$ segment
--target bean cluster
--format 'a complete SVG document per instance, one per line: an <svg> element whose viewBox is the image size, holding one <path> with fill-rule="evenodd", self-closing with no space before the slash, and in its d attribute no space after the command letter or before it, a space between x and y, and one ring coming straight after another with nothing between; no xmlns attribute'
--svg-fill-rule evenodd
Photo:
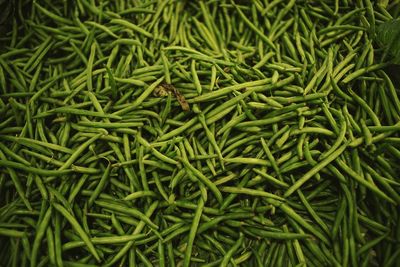
<svg viewBox="0 0 400 267"><path fill-rule="evenodd" d="M400 112L399 87L387 73L390 59L378 45L375 34L377 26L399 16L400 1L340 0L294 0L214 1L159 0L149 1L54 0L0 1L9 14L2 19L0 42L0 266L278 266L398 266L400 255Z"/></svg>

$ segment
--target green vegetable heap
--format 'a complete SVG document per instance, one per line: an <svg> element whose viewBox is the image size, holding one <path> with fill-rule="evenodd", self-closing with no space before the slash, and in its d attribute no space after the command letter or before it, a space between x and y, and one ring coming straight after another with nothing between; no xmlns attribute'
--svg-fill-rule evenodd
<svg viewBox="0 0 400 267"><path fill-rule="evenodd" d="M400 36L399 23L400 1L346 0L255 0L251 1L119 0L63 0L0 0L0 266L56 266L60 267L123 266L398 266L400 257L400 88L390 71L398 63Z"/></svg>

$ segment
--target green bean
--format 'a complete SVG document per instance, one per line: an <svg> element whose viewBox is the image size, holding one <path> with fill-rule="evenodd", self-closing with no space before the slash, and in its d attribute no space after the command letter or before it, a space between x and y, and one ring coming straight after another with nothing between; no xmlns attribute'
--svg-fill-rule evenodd
<svg viewBox="0 0 400 267"><path fill-rule="evenodd" d="M386 179L378 174L374 169L364 163L362 163L363 167L367 169L370 174L387 190L396 202L399 202L400 200L399 194L391 187Z"/></svg>
<svg viewBox="0 0 400 267"><path fill-rule="evenodd" d="M226 186L221 188L221 191L226 192L238 194L243 194L247 195L258 196L280 200L284 200L283 198L271 193L266 192L259 190L252 189L246 188L242 188L230 187Z"/></svg>
<svg viewBox="0 0 400 267"><path fill-rule="evenodd" d="M144 86L147 84L144 81L132 78L121 78L115 77L114 80L119 83L128 84L139 86Z"/></svg>
<svg viewBox="0 0 400 267"><path fill-rule="evenodd" d="M228 163L247 164L252 165L256 165L271 166L271 164L269 161L261 159L253 158L236 157L234 158L225 158L224 161Z"/></svg>
<svg viewBox="0 0 400 267"><path fill-rule="evenodd" d="M126 200L133 200L137 198L144 197L155 197L157 196L154 192L150 191L140 191L130 194L123 199Z"/></svg>
<svg viewBox="0 0 400 267"><path fill-rule="evenodd" d="M333 161L344 152L348 145L347 143L346 143L342 145L335 151L316 165L299 179L285 192L284 197L288 197L289 196L306 182L314 175L318 173L318 172L329 164Z"/></svg>
<svg viewBox="0 0 400 267"><path fill-rule="evenodd" d="M253 169L254 173L255 172L270 182L277 185L288 189L289 185L283 181L277 179L271 175L270 175L264 171L257 169Z"/></svg>
<svg viewBox="0 0 400 267"><path fill-rule="evenodd" d="M146 147L150 148L155 157L156 157L161 160L167 163L175 165L177 164L177 161L174 160L164 155L156 149L154 147L150 147L152 146L138 134L139 135L136 135L138 142L145 146Z"/></svg>
<svg viewBox="0 0 400 267"><path fill-rule="evenodd" d="M59 16L49 11L41 6L37 3L35 2L34 4L36 8L38 8L40 12L41 12L49 17L54 20L60 23L61 24L71 24L73 23L69 20Z"/></svg>
<svg viewBox="0 0 400 267"><path fill-rule="evenodd" d="M374 185L373 185L365 180L358 174L351 169L343 162L339 159L336 159L336 161L341 169L344 171L354 179L361 184L369 189L383 199L384 199L392 203L394 203L394 200L389 197L384 193L377 187Z"/></svg>
<svg viewBox="0 0 400 267"><path fill-rule="evenodd" d="M86 21L85 23L97 28L98 28L105 32L109 35L115 38L118 38L118 36L116 35L109 29L105 26L97 23L93 21Z"/></svg>
<svg viewBox="0 0 400 267"><path fill-rule="evenodd" d="M371 145L372 143L372 135L367 126L364 120L362 119L360 119L361 127L362 130L364 135L364 138L366 145Z"/></svg>
<svg viewBox="0 0 400 267"><path fill-rule="evenodd" d="M343 83L347 83L366 73L370 71L378 70L388 65L385 63L379 63L381 64L377 64L363 68L360 69L347 76L343 81Z"/></svg>
<svg viewBox="0 0 400 267"><path fill-rule="evenodd" d="M0 234L1 236L5 236L12 237L21 238L25 236L25 233L20 231L4 228L0 228Z"/></svg>
<svg viewBox="0 0 400 267"><path fill-rule="evenodd" d="M222 168L224 168L223 163L223 157L220 149L215 139L215 138L214 134L210 131L207 125L205 117L203 113L199 113L198 116L199 120L203 127L205 131L206 135L217 154L222 166Z"/></svg>
<svg viewBox="0 0 400 267"><path fill-rule="evenodd" d="M317 86L317 81L318 79L322 79L326 73L326 64L324 64L321 69L318 70L318 71L313 77L310 82L309 82L304 90L303 95L307 95L308 92L313 88Z"/></svg>
<svg viewBox="0 0 400 267"><path fill-rule="evenodd" d="M358 102L361 107L366 111L373 121L376 126L381 126L381 124L379 119L377 116L364 100L353 92L351 89L350 92L354 100Z"/></svg>
<svg viewBox="0 0 400 267"><path fill-rule="evenodd" d="M303 203L305 207L310 214L313 218L325 232L325 233L329 234L329 229L325 222L320 218L316 212L308 202L301 190L297 190L298 196L299 194L300 199Z"/></svg>
<svg viewBox="0 0 400 267"><path fill-rule="evenodd" d="M197 209L194 215L193 221L189 232L188 241L187 247L186 247L184 259L183 266L190 266L190 261L193 248L193 243L196 236L196 234L200 220L204 205L204 201L202 197L199 200Z"/></svg>
<svg viewBox="0 0 400 267"><path fill-rule="evenodd" d="M26 71L31 69L35 67L32 67L36 65L41 61L37 60L40 56L41 54L46 53L51 46L51 37L48 37L38 48L27 63L24 67L25 72Z"/></svg>
<svg viewBox="0 0 400 267"><path fill-rule="evenodd" d="M88 60L87 68L86 72L87 80L87 87L89 91L91 91L93 90L93 86L92 84L93 80L92 76L93 76L92 70L93 72L93 65L95 57L96 49L96 43L94 42L91 46L89 59Z"/></svg>
<svg viewBox="0 0 400 267"><path fill-rule="evenodd" d="M389 92L391 96L391 98L394 103L394 105L398 113L400 110L400 101L398 96L396 93L395 88L392 82L387 74L382 71L378 72L381 74L382 74L383 78L384 78L385 82L388 87Z"/></svg>
<svg viewBox="0 0 400 267"><path fill-rule="evenodd" d="M297 116L298 115L294 112L289 112L285 114L284 114L271 118L257 120L244 122L239 123L234 127L239 128L255 126L263 126L275 123L289 119Z"/></svg>
<svg viewBox="0 0 400 267"><path fill-rule="evenodd" d="M64 107L60 107L46 112L40 113L38 115L34 116L34 118L38 118L51 115L53 113L62 113L79 115L86 116L92 116L96 117L114 119L119 120L123 119L121 117L113 114L103 114L99 112L92 111L79 109Z"/></svg>
<svg viewBox="0 0 400 267"><path fill-rule="evenodd" d="M37 255L43 238L46 230L50 221L52 213L52 211L51 207L49 208L48 208L45 214L37 228L35 237L34 242L32 247L31 258L31 267L36 266L37 264Z"/></svg>
<svg viewBox="0 0 400 267"><path fill-rule="evenodd" d="M122 19L113 19L109 22L114 23L123 26L124 26L147 37L152 38L153 38L153 35L140 27L134 24Z"/></svg>
<svg viewBox="0 0 400 267"><path fill-rule="evenodd" d="M244 240L244 236L243 233L240 233L239 238L231 248L232 249L228 250L226 254L225 254L223 259L220 265L221 266L228 266L228 264L230 260L233 255L239 248L242 244Z"/></svg>
<svg viewBox="0 0 400 267"><path fill-rule="evenodd" d="M90 239L93 244L122 244L127 242L144 238L146 236L143 234L138 234L136 235L130 235L114 236L100 237L96 237L90 238ZM72 242L65 243L62 248L63 251L69 250L74 248L81 247L86 245L84 241L70 241Z"/></svg>
<svg viewBox="0 0 400 267"><path fill-rule="evenodd" d="M182 158L180 160L188 170L192 172L195 176L211 190L219 202L222 202L222 195L221 193L214 183L213 183L203 174L198 170L191 165L188 161Z"/></svg>
<svg viewBox="0 0 400 267"><path fill-rule="evenodd" d="M64 216L64 218L68 220L71 225L74 229L79 235L84 243L85 243L89 250L93 255L98 262L101 260L98 253L86 232L84 231L80 225L76 220L64 207L59 204L55 203L53 203L53 207Z"/></svg>
<svg viewBox="0 0 400 267"><path fill-rule="evenodd" d="M275 50L276 48L275 46L270 39L266 36L250 21L241 10L237 5L233 4L239 14L245 23L254 31L258 34L263 41L265 41L268 46Z"/></svg>
<svg viewBox="0 0 400 267"><path fill-rule="evenodd" d="M31 165L31 163L27 161L19 155L15 153L5 146L4 144L0 143L0 150L11 158L12 158L17 161L18 161L23 164L29 166Z"/></svg>
<svg viewBox="0 0 400 267"><path fill-rule="evenodd" d="M27 166L20 163L18 163L11 161L1 159L0 162L0 166L15 169L26 171L26 172L38 174L44 176L60 176L71 173L72 171L71 169L55 170L49 170L36 168Z"/></svg>
<svg viewBox="0 0 400 267"><path fill-rule="evenodd" d="M78 124L84 126L88 127L101 128L128 128L139 127L144 125L143 122L112 122L114 123L103 122L83 121L79 121Z"/></svg>
<svg viewBox="0 0 400 267"><path fill-rule="evenodd" d="M93 193L90 197L88 201L88 207L91 207L103 189L106 185L109 178L110 170L111 169L110 164L108 164L97 186Z"/></svg>
<svg viewBox="0 0 400 267"><path fill-rule="evenodd" d="M128 107L120 110L114 113L113 115L119 116L117 115L123 115L131 111L136 109L137 107L141 105L144 100L148 97L159 84L163 81L164 77L161 77L144 90L142 94Z"/></svg>
<svg viewBox="0 0 400 267"><path fill-rule="evenodd" d="M202 91L202 87L199 80L196 69L196 64L195 60L192 60L191 67L191 72L193 79L194 84L199 95L201 95Z"/></svg>
<svg viewBox="0 0 400 267"><path fill-rule="evenodd" d="M264 85L269 83L271 80L270 78L266 78L261 80L243 83L226 87L225 88L210 92L194 98L188 101L190 103L194 103L208 101L213 99L230 93L236 90L239 90L245 88L249 89L252 87Z"/></svg>
<svg viewBox="0 0 400 267"><path fill-rule="evenodd" d="M262 137L261 139L261 143L264 150L269 160L271 165L275 171L278 175L279 177L280 175L280 171L275 159L268 146L268 145Z"/></svg>
<svg viewBox="0 0 400 267"><path fill-rule="evenodd" d="M98 138L102 136L102 134L97 134L88 140L83 144L76 150L75 150L64 164L59 168L60 172L62 170L68 169L75 161L86 148L98 139Z"/></svg>
<svg viewBox="0 0 400 267"><path fill-rule="evenodd" d="M110 201L97 200L96 199L95 204L100 206L104 208L110 209L125 214L130 215L134 217L139 218L142 220L147 224L154 229L158 229L158 226L155 224L146 216L141 212L133 208L128 208L117 204Z"/></svg>
<svg viewBox="0 0 400 267"><path fill-rule="evenodd" d="M260 237L265 238L269 238L273 239L284 240L301 239L311 237L305 234L293 233L292 233L268 231L256 228L247 227L246 230L251 233Z"/></svg>
<svg viewBox="0 0 400 267"><path fill-rule="evenodd" d="M48 243L48 248L49 260L51 264L55 264L55 258L54 241L53 232L51 228L51 226L49 226L46 231L46 235Z"/></svg>

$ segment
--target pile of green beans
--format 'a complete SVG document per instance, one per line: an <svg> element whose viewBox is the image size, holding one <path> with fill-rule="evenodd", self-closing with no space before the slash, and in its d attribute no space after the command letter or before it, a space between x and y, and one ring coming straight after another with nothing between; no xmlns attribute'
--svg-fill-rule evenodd
<svg viewBox="0 0 400 267"><path fill-rule="evenodd" d="M58 0L15 0L8 10L13 13L0 40L0 266L262 266L398 266L400 255L400 90L385 71L390 66L375 39L375 27L400 15L400 1L346 0L257 0L249 1L121 0L111 1L89 0L64 1Z"/></svg>

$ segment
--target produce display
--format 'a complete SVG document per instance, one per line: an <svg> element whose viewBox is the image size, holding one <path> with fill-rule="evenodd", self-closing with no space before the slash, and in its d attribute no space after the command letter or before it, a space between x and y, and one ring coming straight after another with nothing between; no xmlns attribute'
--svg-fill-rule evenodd
<svg viewBox="0 0 400 267"><path fill-rule="evenodd" d="M208 0L128 0L53 0L0 0L0 266L63 266L67 267L114 266L400 266L400 83L398 67L400 60L400 1L346 0Z"/></svg>

